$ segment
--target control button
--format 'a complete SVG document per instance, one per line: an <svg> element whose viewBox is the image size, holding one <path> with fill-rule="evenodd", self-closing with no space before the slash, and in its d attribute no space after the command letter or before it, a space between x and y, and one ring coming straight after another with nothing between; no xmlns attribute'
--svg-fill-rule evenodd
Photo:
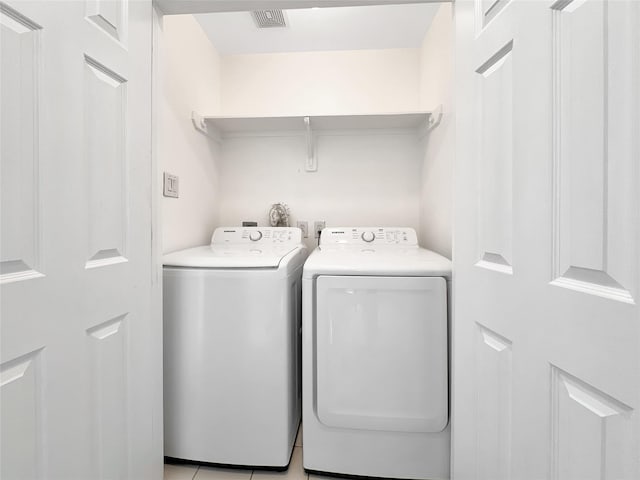
<svg viewBox="0 0 640 480"><path fill-rule="evenodd" d="M375 238L375 237L374 233L370 231L365 231L367 232L363 232L361 236L362 240L366 242L372 242Z"/></svg>
<svg viewBox="0 0 640 480"><path fill-rule="evenodd" d="M250 240L253 241L257 241L261 239L262 237L262 232L258 231L252 231L249 236Z"/></svg>

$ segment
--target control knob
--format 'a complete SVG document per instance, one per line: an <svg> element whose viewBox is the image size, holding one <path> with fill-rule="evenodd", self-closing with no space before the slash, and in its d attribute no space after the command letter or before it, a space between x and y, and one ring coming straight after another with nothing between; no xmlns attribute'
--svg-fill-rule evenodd
<svg viewBox="0 0 640 480"><path fill-rule="evenodd" d="M262 237L263 236L261 231L252 231L249 235L249 239L252 241L257 241L261 239Z"/></svg>
<svg viewBox="0 0 640 480"><path fill-rule="evenodd" d="M369 243L373 241L375 238L375 236L373 232L369 231L364 231L361 236L362 240Z"/></svg>

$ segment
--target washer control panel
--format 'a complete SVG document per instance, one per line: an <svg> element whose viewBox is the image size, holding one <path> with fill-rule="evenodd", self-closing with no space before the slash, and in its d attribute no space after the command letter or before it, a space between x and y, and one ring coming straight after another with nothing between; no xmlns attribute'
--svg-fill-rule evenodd
<svg viewBox="0 0 640 480"><path fill-rule="evenodd" d="M388 227L346 227L340 228L330 227L324 229L321 234L320 244L341 244L364 245L396 245L407 246L418 245L416 231L412 228L406 227L402 228Z"/></svg>
<svg viewBox="0 0 640 480"><path fill-rule="evenodd" d="M302 234L300 229L295 227L219 227L214 232L211 241L211 245L238 244L281 244L296 245L301 243L302 239Z"/></svg>

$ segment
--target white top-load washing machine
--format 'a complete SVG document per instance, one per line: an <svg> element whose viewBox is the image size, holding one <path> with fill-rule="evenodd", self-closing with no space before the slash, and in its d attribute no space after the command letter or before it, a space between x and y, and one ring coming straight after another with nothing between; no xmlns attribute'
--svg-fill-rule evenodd
<svg viewBox="0 0 640 480"><path fill-rule="evenodd" d="M448 259L418 246L415 230L408 228L327 228L322 231L319 248L313 251L305 263L303 277L303 423L304 467L309 471L365 476L416 479L449 479L450 447L448 380L448 285L451 275L451 265Z"/></svg>
<svg viewBox="0 0 640 480"><path fill-rule="evenodd" d="M211 244L169 254L164 257L164 452L166 457L196 462L283 469L289 465L300 417L300 385L301 273L307 250L301 243L301 231L297 228L228 227L215 229Z"/></svg>

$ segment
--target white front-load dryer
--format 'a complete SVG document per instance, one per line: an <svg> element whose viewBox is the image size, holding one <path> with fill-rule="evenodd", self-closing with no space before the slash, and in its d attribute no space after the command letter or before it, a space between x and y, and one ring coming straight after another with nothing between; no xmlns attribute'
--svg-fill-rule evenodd
<svg viewBox="0 0 640 480"><path fill-rule="evenodd" d="M301 273L307 250L301 243L301 231L296 228L227 227L215 229L211 244L169 254L164 257L164 453L167 459L228 465L284 469L289 465L300 417L300 383Z"/></svg>
<svg viewBox="0 0 640 480"><path fill-rule="evenodd" d="M448 259L418 246L415 230L408 228L327 228L322 231L319 248L313 251L305 263L303 277L303 465L307 471L364 476L415 479L449 479L450 448L448 368L448 285L451 275L451 265Z"/></svg>

